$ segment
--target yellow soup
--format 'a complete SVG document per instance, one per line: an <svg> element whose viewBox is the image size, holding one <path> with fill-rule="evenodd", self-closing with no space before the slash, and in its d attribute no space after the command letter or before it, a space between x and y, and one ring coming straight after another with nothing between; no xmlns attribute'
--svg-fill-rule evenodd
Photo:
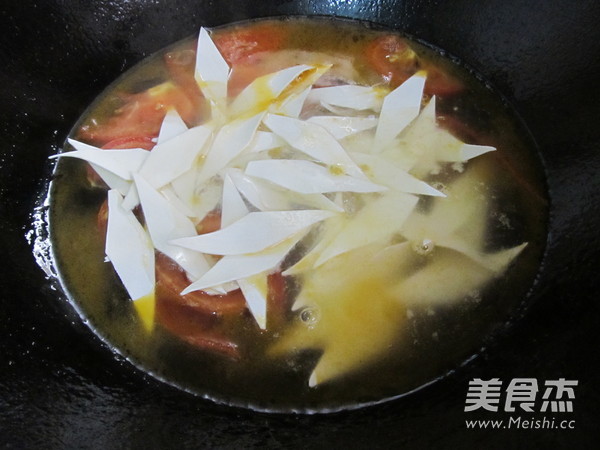
<svg viewBox="0 0 600 450"><path fill-rule="evenodd" d="M50 195L50 225L54 256L66 291L98 334L139 367L172 384L217 401L269 411L329 411L356 407L400 396L443 375L473 355L522 304L535 275L543 250L547 209L543 180L533 147L506 105L468 71L427 47L396 34L345 21L314 19L260 20L207 31L157 53L128 71L98 98L74 128L57 165Z"/></svg>

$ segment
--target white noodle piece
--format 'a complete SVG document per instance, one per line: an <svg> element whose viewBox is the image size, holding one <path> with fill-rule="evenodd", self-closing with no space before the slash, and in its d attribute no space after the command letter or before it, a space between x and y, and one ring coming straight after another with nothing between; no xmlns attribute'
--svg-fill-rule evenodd
<svg viewBox="0 0 600 450"><path fill-rule="evenodd" d="M267 328L267 306L268 284L267 273L260 273L253 276L243 279L238 280L238 283L246 300L246 303L248 307L259 327L263 330Z"/></svg>
<svg viewBox="0 0 600 450"><path fill-rule="evenodd" d="M155 283L154 266L154 248L148 235L131 211L121 208L122 196L115 190L109 190L108 195L108 218L105 251L129 295L134 301L154 294Z"/></svg>
<svg viewBox="0 0 600 450"><path fill-rule="evenodd" d="M230 73L230 68L212 40L208 32L205 28L201 28L199 36L196 54L195 74L195 78L203 94L209 101L211 105L213 119L218 120L222 119L225 115L227 92L227 85Z"/></svg>
<svg viewBox="0 0 600 450"><path fill-rule="evenodd" d="M245 120L240 119L230 122L223 126L218 132L207 154L199 173L198 182L204 182L216 174L230 163L235 158L249 145L253 138L258 126L263 118L264 113L260 113Z"/></svg>
<svg viewBox="0 0 600 450"><path fill-rule="evenodd" d="M140 198L146 224L155 248L173 260L194 278L200 278L210 267L203 255L168 243L172 240L196 235L196 230L193 223L170 204L168 200L158 192L140 175L135 175L135 182Z"/></svg>
<svg viewBox="0 0 600 450"><path fill-rule="evenodd" d="M315 268L334 257L371 243L389 240L394 234L399 232L402 225L413 210L418 200L415 196L394 191L389 191L377 199L367 204L351 219L347 223L328 246L323 250L315 263Z"/></svg>
<svg viewBox="0 0 600 450"><path fill-rule="evenodd" d="M285 141L279 137L275 133L264 131L258 130L255 134L254 138L249 145L247 151L252 153L256 153L264 151L275 149L286 145Z"/></svg>
<svg viewBox="0 0 600 450"><path fill-rule="evenodd" d="M271 106L270 111L273 113L282 115L294 118L298 118L301 113L307 98L312 89L312 86L310 86L299 92L295 92L290 95L281 102L281 104L276 104Z"/></svg>
<svg viewBox="0 0 600 450"><path fill-rule="evenodd" d="M212 134L212 128L206 125L202 125L188 130L163 143L157 144L149 154L149 156L138 172L155 188L158 189L164 186L183 174L190 169Z"/></svg>
<svg viewBox="0 0 600 450"><path fill-rule="evenodd" d="M277 72L265 75L256 79L245 88L235 99L231 105L230 110L233 117L248 113L248 111L259 111L266 110L280 95L288 85L297 79L304 72L315 69L314 67L306 65L298 65L281 70Z"/></svg>
<svg viewBox="0 0 600 450"><path fill-rule="evenodd" d="M362 117L340 116L311 116L307 121L321 126L327 130L334 137L339 140L360 132L371 129L377 126L378 121L378 117Z"/></svg>
<svg viewBox="0 0 600 450"><path fill-rule="evenodd" d="M343 208L322 194L303 194L285 189L265 180L244 174L240 169L231 168L226 172L233 182L238 190L253 206L262 211L302 209L318 209L336 212L343 212Z"/></svg>
<svg viewBox="0 0 600 450"><path fill-rule="evenodd" d="M225 228L246 215L249 211L244 201L230 176L226 173L224 176L223 185L223 190L221 210L221 228Z"/></svg>
<svg viewBox="0 0 600 450"><path fill-rule="evenodd" d="M307 102L325 104L334 106L362 111L367 110L379 111L382 106L382 100L387 91L386 89L372 86L346 85L318 88L313 89L308 96Z"/></svg>
<svg viewBox="0 0 600 450"><path fill-rule="evenodd" d="M268 114L263 121L266 126L282 138L292 147L319 161L331 166L336 166L342 169L346 174L360 178L366 178L364 174L348 155L340 143L324 128L315 124L296 119L273 114Z"/></svg>
<svg viewBox="0 0 600 450"><path fill-rule="evenodd" d="M89 163L94 170L107 185L110 189L114 189L118 190L121 195L126 196L130 189L132 185L131 181L126 180L122 178L110 171L91 162Z"/></svg>
<svg viewBox="0 0 600 450"><path fill-rule="evenodd" d="M437 98L433 97L415 120L400 134L396 148L391 148L383 153L390 158L397 158L399 154L411 155L412 159L411 171L417 175L423 175L438 170L440 162L463 162L491 151L495 151L495 147L465 144L437 124L435 108Z"/></svg>
<svg viewBox="0 0 600 450"><path fill-rule="evenodd" d="M192 291L201 290L232 281L237 280L244 279L262 272L270 271L276 268L287 254L302 237L305 233L300 233L274 247L258 253L238 255L229 255L222 258L202 277L183 290L181 294L184 295Z"/></svg>
<svg viewBox="0 0 600 450"><path fill-rule="evenodd" d="M425 81L425 77L424 73L420 72L408 79L385 97L379 118L378 124L375 135L375 148L379 151L389 144L404 128L418 116L420 109Z"/></svg>
<svg viewBox="0 0 600 450"><path fill-rule="evenodd" d="M395 166L393 162L381 157L370 154L363 154L357 153L352 155L353 159L365 170L371 180L376 183L402 192L425 195L445 197L444 194L430 186L426 183L414 177L407 172Z"/></svg>
<svg viewBox="0 0 600 450"><path fill-rule="evenodd" d="M132 174L138 170L151 153L141 148L125 149L101 149L69 138L68 141L76 150L51 156L50 158L67 157L72 157L84 160L108 171L125 180L132 180Z"/></svg>
<svg viewBox="0 0 600 450"><path fill-rule="evenodd" d="M167 112L162 122L157 141L158 145L159 144L163 143L174 137L179 135L188 130L188 127L180 116L175 108L170 108Z"/></svg>
<svg viewBox="0 0 600 450"><path fill-rule="evenodd" d="M292 236L316 223L335 215L330 211L307 210L297 211L279 211L253 212L249 213L230 225L214 232L172 241L174 244L200 252L217 255L232 255L258 252L278 244Z"/></svg>
<svg viewBox="0 0 600 450"><path fill-rule="evenodd" d="M330 170L310 161L296 160L263 160L249 162L246 169L246 174L266 180L290 190L304 194L328 193L333 192L347 192L368 193L384 191L388 188L363 179L345 175L334 174Z"/></svg>

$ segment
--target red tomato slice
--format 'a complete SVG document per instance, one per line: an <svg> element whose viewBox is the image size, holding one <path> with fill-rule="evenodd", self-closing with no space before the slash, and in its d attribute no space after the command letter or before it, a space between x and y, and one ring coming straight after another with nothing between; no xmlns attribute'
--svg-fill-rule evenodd
<svg viewBox="0 0 600 450"><path fill-rule="evenodd" d="M424 67L427 72L427 78L424 89L425 94L440 96L448 96L456 94L460 92L464 89L464 85L457 79L435 68Z"/></svg>
<svg viewBox="0 0 600 450"><path fill-rule="evenodd" d="M158 296L156 302L156 319L159 324L167 330L189 344L200 349L221 354L237 360L240 356L238 345L234 342L226 338L219 332L214 327L219 324L215 317L206 314L200 313L194 309L186 306L171 302L169 298Z"/></svg>
<svg viewBox="0 0 600 450"><path fill-rule="evenodd" d="M180 292L187 287L190 283L185 273L181 267L162 253L157 253L156 260L156 287L157 297L163 297L174 303L190 307L199 312L211 315L219 315L238 314L245 310L246 306L245 298L239 289L224 295L210 295L202 291L197 291L181 296Z"/></svg>
<svg viewBox="0 0 600 450"><path fill-rule="evenodd" d="M195 69L196 54L195 49L190 48L168 53L164 56L164 61L172 81L184 91L198 113L198 117L204 117L210 113L209 106L204 100L204 97L199 87L194 75ZM196 123L188 122L191 125Z"/></svg>
<svg viewBox="0 0 600 450"><path fill-rule="evenodd" d="M126 149L141 148L147 150L151 150L156 144L151 137L145 136L128 136L114 139L108 142L101 147L104 149Z"/></svg>
<svg viewBox="0 0 600 450"><path fill-rule="evenodd" d="M101 236L104 238L107 232L108 212L108 200L105 200L100 207L97 217L97 226Z"/></svg>
<svg viewBox="0 0 600 450"><path fill-rule="evenodd" d="M424 90L425 94L441 96L453 95L464 89L463 84L458 80L434 67L430 67L424 64L418 56L410 47L406 41L396 35L386 35L376 39L367 46L366 55L368 61L372 68L384 78L394 88L401 84L418 70L423 69L427 71L427 79Z"/></svg>
<svg viewBox="0 0 600 450"><path fill-rule="evenodd" d="M182 87L189 93L195 93L201 97L201 93L194 76L196 53L194 49L184 49L182 50L167 53L164 57L165 64L173 82Z"/></svg>
<svg viewBox="0 0 600 450"><path fill-rule="evenodd" d="M394 87L398 86L416 72L418 68L418 62L416 53L410 47L403 38L393 35L386 35L378 38L373 41L367 46L366 53L367 60L373 69Z"/></svg>
<svg viewBox="0 0 600 450"><path fill-rule="evenodd" d="M231 65L235 65L242 62L251 55L260 52L277 50L281 48L285 38L285 32L275 23L261 23L245 28L241 28L220 34L216 33L212 37L217 47L227 62Z"/></svg>
<svg viewBox="0 0 600 450"><path fill-rule="evenodd" d="M211 211L205 216L203 220L196 225L196 230L198 234L203 234L215 231L221 228L221 216L220 211Z"/></svg>
<svg viewBox="0 0 600 450"><path fill-rule="evenodd" d="M98 146L103 146L110 141L135 136L157 136L164 117L169 108L175 108L184 120L188 123L193 124L197 122L201 113L198 107L182 88L172 83L164 83L137 94L129 94L122 96L126 104L117 110L115 115L104 122L88 124L79 129L79 137Z"/></svg>

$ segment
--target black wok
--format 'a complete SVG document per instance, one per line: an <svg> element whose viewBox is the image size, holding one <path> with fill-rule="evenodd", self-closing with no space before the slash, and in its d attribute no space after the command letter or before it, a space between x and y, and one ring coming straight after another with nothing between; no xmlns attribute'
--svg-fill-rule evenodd
<svg viewBox="0 0 600 450"><path fill-rule="evenodd" d="M0 7L0 231L2 253L0 289L0 443L9 448L194 448L309 447L390 448L403 445L409 448L567 448L591 448L598 435L599 369L599 317L597 265L599 252L600 84L600 3L593 0L474 1L396 0L225 1L193 0L119 1L5 0ZM471 361L439 381L408 396L379 406L325 416L268 415L217 405L171 388L136 370L95 337L59 293L52 289L35 261L29 241L32 211L49 173L46 157L59 149L73 123L93 99L115 77L147 55L204 27L255 17L301 14L333 15L366 20L400 30L442 48L481 74L514 106L538 144L545 165L551 205L548 246L544 263L523 314ZM508 381L518 377L578 380L572 412L554 414L557 420L573 420L574 429L525 429L473 430L466 427L465 399L469 380L497 378ZM476 418L508 420L510 413L483 413Z"/></svg>

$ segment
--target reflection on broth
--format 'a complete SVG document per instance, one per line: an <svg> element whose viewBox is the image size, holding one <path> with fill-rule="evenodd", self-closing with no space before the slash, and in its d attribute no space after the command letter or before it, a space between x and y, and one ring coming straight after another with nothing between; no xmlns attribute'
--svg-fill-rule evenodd
<svg viewBox="0 0 600 450"><path fill-rule="evenodd" d="M430 49L400 36L343 21L298 19L259 21L211 30L157 53L122 76L100 96L76 125L58 163L51 192L51 240L64 287L97 332L138 366L181 388L226 403L274 411L328 411L355 407L399 396L437 378L469 357L522 301L532 282L544 248L546 208L541 172L528 139L500 100L465 70Z"/></svg>

